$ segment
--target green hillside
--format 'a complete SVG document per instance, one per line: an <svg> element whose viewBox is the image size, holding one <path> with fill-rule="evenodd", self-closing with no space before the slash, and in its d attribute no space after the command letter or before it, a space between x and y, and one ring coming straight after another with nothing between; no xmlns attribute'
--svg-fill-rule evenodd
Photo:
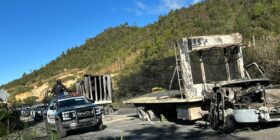
<svg viewBox="0 0 280 140"><path fill-rule="evenodd" d="M84 44L80 46L72 48L62 53L59 57L40 69L2 86L1 88L10 89L10 92L17 94L31 89L28 85L41 82L42 81L66 71L75 69L88 71L86 73L94 73L102 71L108 73L119 73L115 78L115 95L116 99L127 98L150 91L152 87L168 87L175 64L173 48L171 47L169 42L175 39L188 36L218 34L224 34L238 32L243 34L245 42L250 41L253 35L256 39L256 47L245 50L245 54L247 58L245 63L252 61L256 61L264 67L268 74L276 83L280 83L280 47L279 43L280 23L280 0L206 0L206 1L183 9L172 11L167 15L159 17L158 21L154 23L141 28L124 24L114 28L110 28L93 38L86 40Z"/></svg>

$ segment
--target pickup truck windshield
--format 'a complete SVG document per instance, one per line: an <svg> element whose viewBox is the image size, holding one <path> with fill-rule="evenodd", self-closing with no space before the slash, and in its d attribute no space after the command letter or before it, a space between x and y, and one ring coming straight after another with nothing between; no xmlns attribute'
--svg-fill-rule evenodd
<svg viewBox="0 0 280 140"><path fill-rule="evenodd" d="M83 105L88 103L85 99L81 98L75 98L73 99L69 99L61 101L60 100L58 104L59 108L61 108L70 107L79 105Z"/></svg>

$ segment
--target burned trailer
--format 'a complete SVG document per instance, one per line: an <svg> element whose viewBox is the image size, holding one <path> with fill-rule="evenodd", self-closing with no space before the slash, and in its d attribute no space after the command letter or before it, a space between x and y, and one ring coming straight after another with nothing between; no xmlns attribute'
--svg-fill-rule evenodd
<svg viewBox="0 0 280 140"><path fill-rule="evenodd" d="M280 100L279 90L270 85L270 81L265 75L264 71L255 63L251 63L245 67L244 65L242 49L246 47L243 43L242 35L238 33L226 35L199 36L195 37L182 38L175 43L176 71L178 82L180 90L160 92L147 94L139 97L124 101L127 104L132 104L138 108L139 112L139 117L148 120L152 120L155 116L159 117L162 114L170 113L178 119L187 120L191 121L204 119L210 122L211 128L219 130L233 130L235 123L247 123L271 121L278 121L278 104ZM254 119L249 119L248 115L254 117Z"/></svg>
<svg viewBox="0 0 280 140"><path fill-rule="evenodd" d="M77 88L77 92L82 95L89 99L93 102L98 106L100 107L104 114L108 114L113 112L112 101L112 79L110 74L107 74L103 75L84 75L84 80L78 81L76 84Z"/></svg>
<svg viewBox="0 0 280 140"><path fill-rule="evenodd" d="M174 44L176 63L176 68L171 79L175 79L173 75L176 75L179 86L179 90L172 90L161 92L148 94L135 98L124 101L125 104L132 104L138 108L139 115L140 119L151 120L162 115L169 115L181 120L195 121L196 120L202 119L209 109L210 100L205 100L209 93L213 93L213 89L220 81L229 81L232 79L241 79L245 78L243 65L242 44L242 36L237 33L236 34L226 35L203 36L195 37L183 38L175 42ZM226 54L233 54L229 56ZM231 70L235 72L230 73ZM228 63L233 62L235 63Z"/></svg>

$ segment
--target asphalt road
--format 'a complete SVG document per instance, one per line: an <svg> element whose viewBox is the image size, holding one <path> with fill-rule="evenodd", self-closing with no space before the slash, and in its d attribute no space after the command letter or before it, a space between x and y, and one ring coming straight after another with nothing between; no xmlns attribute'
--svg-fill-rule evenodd
<svg viewBox="0 0 280 140"><path fill-rule="evenodd" d="M218 139L241 140L280 140L280 129L277 125L271 124L264 126L262 126L260 130L249 130L245 127L239 128L236 133L224 135L219 134L215 131L206 128L202 128L195 125L178 124L170 122L145 122L141 121L134 115L116 115L106 116L103 130L97 131L93 131L89 129L85 129L76 131L72 131L68 132L68 136L62 140L122 140L120 139L129 140L169 140L192 139L205 139L214 140ZM51 138L46 137L44 133L44 128L43 123L34 123L29 129L37 131L38 136L36 139L40 140L42 139L46 140Z"/></svg>
<svg viewBox="0 0 280 140"><path fill-rule="evenodd" d="M132 117L126 119L113 122L106 123L104 130L100 131L93 132L83 131L70 132L70 135L64 140L91 140L95 139L102 140L112 140L116 139L119 140L122 138L126 140L169 140L192 139L205 139L216 140L220 139L239 140L253 140L257 139L264 140L280 140L280 128L276 127L270 128L265 128L261 130L256 131L252 130L240 130L234 134L224 135L219 134L215 131L208 129L199 127L195 125L183 125L167 122L146 122L140 121L136 118Z"/></svg>

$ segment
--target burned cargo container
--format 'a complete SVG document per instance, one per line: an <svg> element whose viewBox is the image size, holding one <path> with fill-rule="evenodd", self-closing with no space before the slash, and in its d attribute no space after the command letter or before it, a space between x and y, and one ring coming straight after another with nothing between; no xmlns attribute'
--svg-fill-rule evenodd
<svg viewBox="0 0 280 140"><path fill-rule="evenodd" d="M113 108L111 104L112 102L112 79L110 74L107 74L103 75L84 75L84 80L78 81L77 84L77 92L89 99L102 108L105 114L107 114L113 112Z"/></svg>

